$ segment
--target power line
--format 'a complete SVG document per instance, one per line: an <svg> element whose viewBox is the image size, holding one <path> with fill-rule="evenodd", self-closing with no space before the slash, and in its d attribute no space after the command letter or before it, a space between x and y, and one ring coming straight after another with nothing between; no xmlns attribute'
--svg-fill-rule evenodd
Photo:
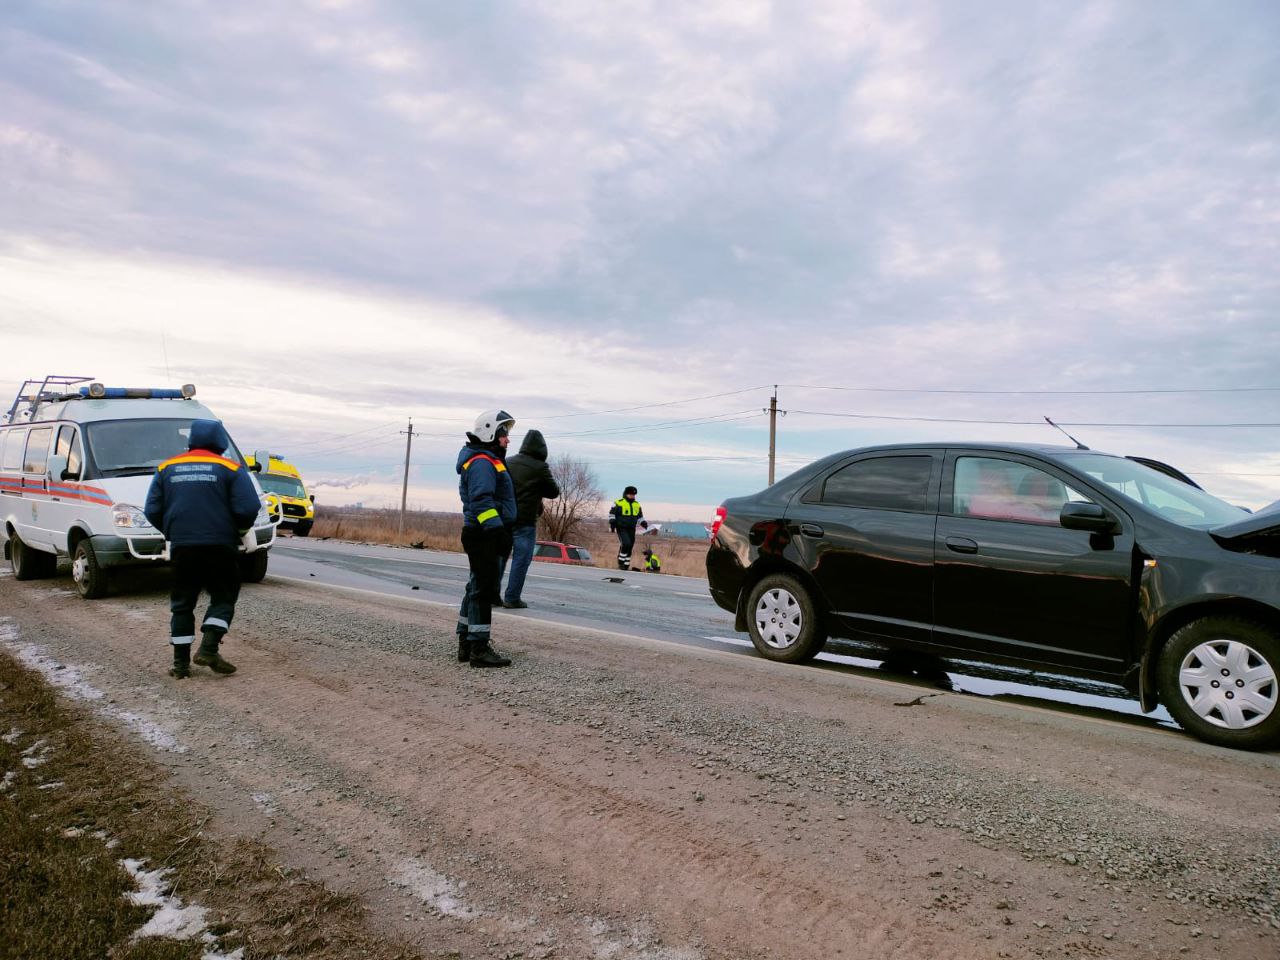
<svg viewBox="0 0 1280 960"><path fill-rule="evenodd" d="M607 434L613 435L667 429L683 426L688 427L730 422L765 415L754 407L749 409L708 416L660 421L639 425L603 428L557 434L557 438L579 437L592 435Z"/></svg>
<svg viewBox="0 0 1280 960"><path fill-rule="evenodd" d="M794 414L857 419L910 422L1014 425L1043 426L1044 420L1024 420L928 417L864 414L818 411L794 410ZM1159 428L1270 428L1280 427L1280 422L1193 423L1059 421L1062 425L1076 427Z"/></svg>
<svg viewBox="0 0 1280 960"><path fill-rule="evenodd" d="M530 419L549 420L575 417L596 416L634 411L644 409L677 405L737 395L767 389L769 385L760 385L743 389L710 395L637 405L621 408L591 412L583 412L530 417Z"/></svg>
<svg viewBox="0 0 1280 960"><path fill-rule="evenodd" d="M833 391L905 394L984 395L997 396L1086 396L1187 394L1280 392L1280 387L1171 388L1096 390L1011 390L855 387L802 384L779 384L790 389L828 390Z"/></svg>

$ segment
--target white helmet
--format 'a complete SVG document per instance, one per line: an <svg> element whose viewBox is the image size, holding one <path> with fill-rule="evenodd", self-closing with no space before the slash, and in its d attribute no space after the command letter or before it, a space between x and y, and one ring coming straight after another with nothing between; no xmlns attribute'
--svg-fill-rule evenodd
<svg viewBox="0 0 1280 960"><path fill-rule="evenodd" d="M508 413L502 410L490 410L479 415L474 424L471 434L483 443L492 443L498 435L500 430L509 434L515 424L514 418Z"/></svg>

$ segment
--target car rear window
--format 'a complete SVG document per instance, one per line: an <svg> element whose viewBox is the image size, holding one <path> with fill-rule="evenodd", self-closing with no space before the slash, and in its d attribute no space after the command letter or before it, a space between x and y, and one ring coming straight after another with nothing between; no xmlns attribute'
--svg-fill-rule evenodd
<svg viewBox="0 0 1280 960"><path fill-rule="evenodd" d="M934 458L926 455L907 456L877 457L855 461L842 468L826 479L822 495L822 503L858 507L911 511L924 511L928 509L928 496Z"/></svg>

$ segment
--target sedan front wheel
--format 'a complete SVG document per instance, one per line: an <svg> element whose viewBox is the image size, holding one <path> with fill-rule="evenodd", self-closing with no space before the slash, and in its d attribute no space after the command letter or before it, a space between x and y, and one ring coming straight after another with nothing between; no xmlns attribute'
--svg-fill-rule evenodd
<svg viewBox="0 0 1280 960"><path fill-rule="evenodd" d="M755 585L748 599L749 611L748 624L750 637L758 652L767 659L790 663L803 662L811 659L821 651L826 640L812 599L806 587L795 577L788 574L772 574L766 576Z"/></svg>
<svg viewBox="0 0 1280 960"><path fill-rule="evenodd" d="M1161 698L1177 721L1196 737L1214 744L1245 749L1263 749L1280 740L1280 641L1274 632L1251 620L1217 616L1199 619L1173 633L1159 661L1159 683Z"/></svg>

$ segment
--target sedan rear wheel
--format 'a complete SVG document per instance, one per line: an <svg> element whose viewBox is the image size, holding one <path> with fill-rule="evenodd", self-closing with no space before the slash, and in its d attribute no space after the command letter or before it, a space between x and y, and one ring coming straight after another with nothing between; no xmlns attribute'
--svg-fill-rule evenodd
<svg viewBox="0 0 1280 960"><path fill-rule="evenodd" d="M1263 748L1280 740L1280 638L1259 623L1230 617L1207 617L1183 627L1171 637L1160 659L1160 692L1169 710L1182 726L1202 740L1220 745L1250 749Z"/></svg>
<svg viewBox="0 0 1280 960"><path fill-rule="evenodd" d="M822 649L825 639L810 593L798 579L788 574L770 574L757 583L749 597L749 631L753 644L761 655L771 660L794 663L810 660Z"/></svg>

